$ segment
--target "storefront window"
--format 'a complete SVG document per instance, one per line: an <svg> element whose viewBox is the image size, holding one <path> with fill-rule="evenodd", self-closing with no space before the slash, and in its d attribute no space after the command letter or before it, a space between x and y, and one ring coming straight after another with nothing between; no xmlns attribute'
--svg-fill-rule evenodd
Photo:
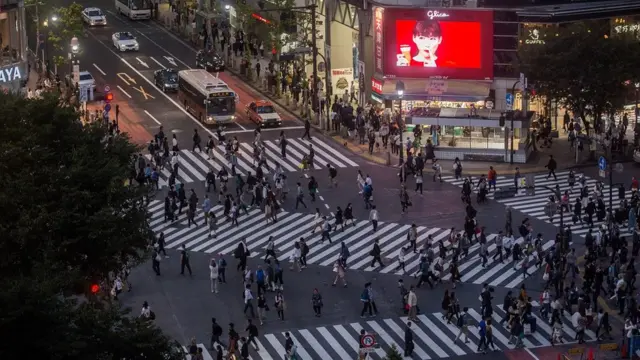
<svg viewBox="0 0 640 360"><path fill-rule="evenodd" d="M0 60L2 66L14 63L20 61L23 56L22 52L25 47L22 43L22 37L21 35L22 25L19 19L19 10L14 10L8 12L0 13L0 41L1 45Z"/></svg>

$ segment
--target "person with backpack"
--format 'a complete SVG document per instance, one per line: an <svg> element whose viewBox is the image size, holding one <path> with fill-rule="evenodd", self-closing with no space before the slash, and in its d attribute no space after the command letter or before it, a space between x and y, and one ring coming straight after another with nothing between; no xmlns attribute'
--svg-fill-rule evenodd
<svg viewBox="0 0 640 360"><path fill-rule="evenodd" d="M468 312L468 307L464 307L462 313L458 315L457 322L457 327L460 329L457 335L454 339L454 343L458 341L462 334L464 337L464 343L469 343L468 336L468 322L470 318Z"/></svg>
<svg viewBox="0 0 640 360"><path fill-rule="evenodd" d="M375 241L374 239L374 245L369 255L373 257L370 267L374 268L377 261L382 269L384 267L384 265L381 258L381 249L379 245L379 238L376 237Z"/></svg>
<svg viewBox="0 0 640 360"><path fill-rule="evenodd" d="M330 233L332 229L330 224L329 221L326 216L323 216L322 231L321 240L320 238L320 243L323 243L325 239L329 239L329 243L332 243Z"/></svg>

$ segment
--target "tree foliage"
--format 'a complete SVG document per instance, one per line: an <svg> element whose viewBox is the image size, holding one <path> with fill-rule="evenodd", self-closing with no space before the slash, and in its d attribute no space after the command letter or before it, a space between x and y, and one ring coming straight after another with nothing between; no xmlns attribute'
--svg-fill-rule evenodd
<svg viewBox="0 0 640 360"><path fill-rule="evenodd" d="M70 50L70 42L73 37L81 37L84 32L84 25L82 19L83 6L74 2L68 6L52 9L53 13L57 17L57 21L48 21L49 34L48 35L48 40L52 47L62 54L56 54L53 58L54 63L58 66L62 66L68 61L66 55Z"/></svg>
<svg viewBox="0 0 640 360"><path fill-rule="evenodd" d="M607 36L588 23L578 23L566 28L555 29L546 36L543 44L522 45L519 54L521 71L525 73L531 85L535 88L536 96L557 100L584 120L586 125L590 126L588 119L599 119L603 115L609 114L621 108L627 95L635 81L640 81L640 69L635 62L640 56L640 43L635 39L625 36Z"/></svg>
<svg viewBox="0 0 640 360"><path fill-rule="evenodd" d="M384 360L403 360L404 358L397 348L395 344L393 344L387 351Z"/></svg>
<svg viewBox="0 0 640 360"><path fill-rule="evenodd" d="M131 317L119 305L70 291L88 288L92 282L108 279L110 274L128 264L136 264L146 259L149 233L146 209L142 201L143 189L124 185L129 174L131 157L139 150L126 137L106 138L106 130L99 126L82 126L74 109L60 104L60 100L51 94L40 100L29 100L12 95L0 95L0 210L3 215L0 219L0 289L0 306L3 310L0 329L8 346L0 347L0 359L16 359L26 356L45 359L165 359L181 359L181 354L157 328L146 321Z"/></svg>

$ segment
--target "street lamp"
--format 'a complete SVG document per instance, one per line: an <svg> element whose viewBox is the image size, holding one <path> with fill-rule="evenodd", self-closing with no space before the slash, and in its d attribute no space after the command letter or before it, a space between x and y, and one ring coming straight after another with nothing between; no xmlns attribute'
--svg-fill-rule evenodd
<svg viewBox="0 0 640 360"><path fill-rule="evenodd" d="M57 15L52 15L51 17L51 21L55 23L56 23L59 19Z"/></svg>
<svg viewBox="0 0 640 360"><path fill-rule="evenodd" d="M402 81L396 81L396 90L399 100L399 113L397 122L400 135L399 163L399 166L402 166L404 157L403 154L403 146L404 148L403 139L403 130L404 126L402 119L402 98L404 94L405 86Z"/></svg>
<svg viewBox="0 0 640 360"><path fill-rule="evenodd" d="M79 50L79 43L78 38L74 36L71 40L70 43L71 50L73 54L77 54Z"/></svg>

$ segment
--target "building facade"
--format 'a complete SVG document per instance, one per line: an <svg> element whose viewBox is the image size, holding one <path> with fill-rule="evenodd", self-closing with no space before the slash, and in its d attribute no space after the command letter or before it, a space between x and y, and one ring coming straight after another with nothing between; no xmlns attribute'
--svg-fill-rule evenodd
<svg viewBox="0 0 640 360"><path fill-rule="evenodd" d="M26 20L23 0L0 0L0 41L1 45L0 62L0 87L5 91L20 91L25 84L28 76L27 47L27 40L25 28Z"/></svg>

